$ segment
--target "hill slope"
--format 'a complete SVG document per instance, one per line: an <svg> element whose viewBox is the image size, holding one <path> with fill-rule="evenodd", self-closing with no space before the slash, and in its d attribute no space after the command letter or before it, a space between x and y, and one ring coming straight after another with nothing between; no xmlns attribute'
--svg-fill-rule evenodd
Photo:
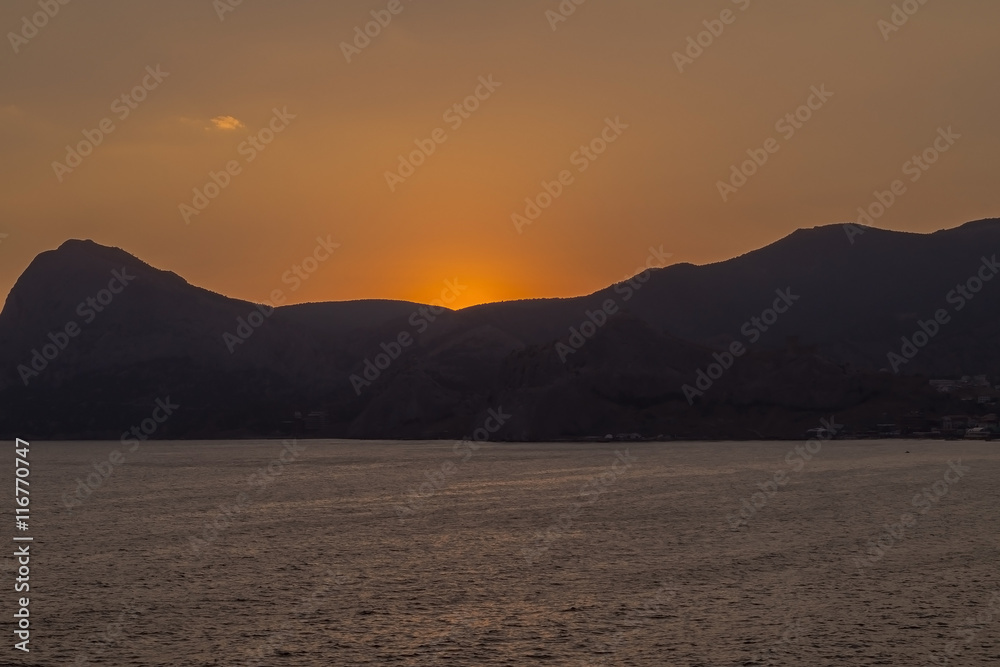
<svg viewBox="0 0 1000 667"><path fill-rule="evenodd" d="M673 265L584 297L487 304L458 311L430 311L418 304L382 300L306 304L270 309L194 287L175 274L155 269L120 249L74 240L37 257L15 284L0 315L0 432L23 437L116 437L149 414L157 398L169 397L182 406L157 432L157 437L222 437L302 432L360 438L463 437L500 406L511 415L495 438L543 439L635 432L651 435L738 437L791 434L815 425L819 415L835 410L862 420L897 419L916 410L930 413L948 408L917 375L1000 374L1000 279L993 281L1000 242L1000 220L985 220L927 235L869 229L851 241L840 224L799 231L762 249L711 266ZM903 363L903 340L921 331L921 321L930 341ZM696 379L718 359L730 367L717 378ZM742 352L726 361L728 349Z"/></svg>

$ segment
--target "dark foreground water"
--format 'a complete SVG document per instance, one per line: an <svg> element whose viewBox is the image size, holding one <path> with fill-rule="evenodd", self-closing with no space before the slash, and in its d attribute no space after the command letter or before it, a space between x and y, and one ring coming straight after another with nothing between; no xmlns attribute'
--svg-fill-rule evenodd
<svg viewBox="0 0 1000 667"><path fill-rule="evenodd" d="M1000 444L961 442L830 442L812 456L800 443L485 444L477 451L450 443L303 441L293 450L277 441L145 443L133 452L117 443L32 443L31 654L5 648L0 664L63 665L706 665L999 665L1000 655ZM89 478L95 490L78 486L118 449L126 461ZM9 634L15 595L7 584L2 602ZM3 574L13 584L13 558L7 553Z"/></svg>

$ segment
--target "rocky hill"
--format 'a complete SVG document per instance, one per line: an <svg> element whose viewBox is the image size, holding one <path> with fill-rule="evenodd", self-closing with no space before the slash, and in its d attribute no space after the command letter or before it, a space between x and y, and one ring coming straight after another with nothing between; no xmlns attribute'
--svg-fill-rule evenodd
<svg viewBox="0 0 1000 667"><path fill-rule="evenodd" d="M244 437L296 433L352 438L457 438L469 435L500 407L507 416L491 438L535 440L635 433L649 437L776 437L797 435L831 413L860 424L931 416L954 407L928 386L928 378L980 374L1000 376L999 220L985 220L926 235L832 225L798 231L768 247L706 267L680 264L652 271L585 297L493 303L455 311L396 301L317 303L273 308L232 299L191 285L175 274L152 267L122 250L75 239L37 257L15 284L0 315L0 430L8 437L115 438L148 416L158 398L168 397L181 407L156 430L155 437Z"/></svg>

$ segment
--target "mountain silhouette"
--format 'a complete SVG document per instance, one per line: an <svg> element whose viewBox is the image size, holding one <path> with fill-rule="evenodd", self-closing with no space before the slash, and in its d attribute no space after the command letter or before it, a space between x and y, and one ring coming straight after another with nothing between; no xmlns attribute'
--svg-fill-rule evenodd
<svg viewBox="0 0 1000 667"><path fill-rule="evenodd" d="M123 250L74 239L36 257L14 285L0 314L0 430L10 437L118 439L166 397L180 406L151 437L197 438L271 436L293 433L356 438L460 438L470 436L493 413L506 415L492 439L539 440L626 434L683 437L795 437L832 413L857 425L930 418L954 407L927 380L984 374L997 377L1000 366L1000 279L996 279L1000 221L992 218L927 235L834 225L799 230L772 244L728 261L702 266L681 264L655 269L587 296L485 304L456 311L401 301L369 300L272 307L234 299L188 284L181 276L149 266Z"/></svg>

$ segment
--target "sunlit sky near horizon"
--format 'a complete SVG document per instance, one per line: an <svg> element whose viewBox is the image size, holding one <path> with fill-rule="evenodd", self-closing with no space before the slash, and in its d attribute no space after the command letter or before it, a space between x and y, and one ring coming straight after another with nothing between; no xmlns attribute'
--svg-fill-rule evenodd
<svg viewBox="0 0 1000 667"><path fill-rule="evenodd" d="M661 245L672 262L718 262L770 243L799 228L854 220L898 179L905 189L873 224L890 229L929 232L1000 214L997 198L1000 3L977 0L926 3L910 16L895 14L891 1L745 0L666 3L649 0L587 0L568 16L558 15L560 1L385 0L329 3L245 1L219 16L223 0L69 2L31 27L39 0L7 0L0 9L0 235L0 290L5 294L34 256L74 237L118 247L207 289L255 302L290 284L281 278L328 237L340 246L289 296L291 302L383 298L430 302L455 278L467 287L456 304L589 293L632 274ZM515 224L512 215L530 217L526 198L544 203L531 224ZM744 180L731 174L754 155L759 163ZM387 24L359 39L373 12ZM213 172L221 186L200 200ZM929 148L934 164L911 162ZM82 142L84 157L66 155Z"/></svg>

